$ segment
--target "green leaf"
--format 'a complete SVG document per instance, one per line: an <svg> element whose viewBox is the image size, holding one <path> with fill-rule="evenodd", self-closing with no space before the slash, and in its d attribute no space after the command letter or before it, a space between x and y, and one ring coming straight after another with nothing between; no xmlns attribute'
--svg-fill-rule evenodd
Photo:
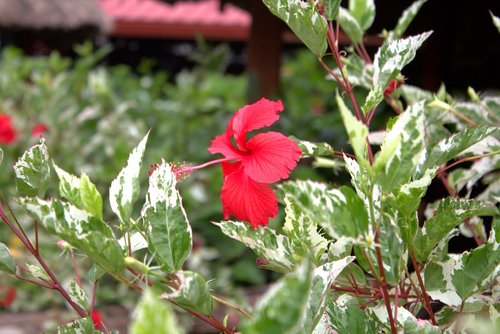
<svg viewBox="0 0 500 334"><path fill-rule="evenodd" d="M111 229L101 220L85 211L78 208L69 203L64 203L57 200L47 201L36 198L20 198L21 203L31 216L39 221L46 228L48 232L56 235L67 242L73 247L82 251L104 269L109 272L116 273L120 273L124 270L123 255L122 250L115 238Z"/></svg>
<svg viewBox="0 0 500 334"><path fill-rule="evenodd" d="M285 197L286 209L285 207L286 216L283 231L290 239L295 254L302 256L312 256L316 264L318 263L321 257L328 247L328 241L323 236L318 233L316 224L313 223L301 210L295 199Z"/></svg>
<svg viewBox="0 0 500 334"><path fill-rule="evenodd" d="M297 142L297 144L302 153L301 158L311 157L328 156L333 156L335 150L328 143L322 142L311 142L303 140L298 139L294 136L290 136L291 139Z"/></svg>
<svg viewBox="0 0 500 334"><path fill-rule="evenodd" d="M2 149L0 147L0 165L2 163L4 154Z"/></svg>
<svg viewBox="0 0 500 334"><path fill-rule="evenodd" d="M146 290L143 294L141 300L133 312L133 320L130 326L130 334L144 334L157 333L180 334L184 333L180 329L176 319L175 314L165 301L163 301L150 290Z"/></svg>
<svg viewBox="0 0 500 334"><path fill-rule="evenodd" d="M420 158L424 145L424 102L422 102L412 105L403 113L399 116L396 122L391 129L386 135L382 144L380 152L376 155L373 167L375 178L375 182L381 186L384 192L390 193L397 187L404 183L408 182Z"/></svg>
<svg viewBox="0 0 500 334"><path fill-rule="evenodd" d="M290 239L284 235L278 234L273 230L267 227L262 227L258 229L252 229L250 224L244 222L234 221L222 221L214 224L221 228L223 233L231 238L241 242L254 251L256 255L266 260L267 263L260 266L270 270L287 273L293 270L296 263L294 256L293 248Z"/></svg>
<svg viewBox="0 0 500 334"><path fill-rule="evenodd" d="M66 324L57 328L57 334L99 334L103 332L94 329L94 323L90 317L85 317L87 318L82 318Z"/></svg>
<svg viewBox="0 0 500 334"><path fill-rule="evenodd" d="M80 194L80 179L77 177L65 171L60 168L53 162L53 166L55 171L58 176L59 180L59 190L60 196L66 199L71 203L77 207L83 210L83 205L82 200Z"/></svg>
<svg viewBox="0 0 500 334"><path fill-rule="evenodd" d="M345 104L341 97L337 94L336 99L342 118L347 133L357 159L358 163L366 165L366 140L368 136L368 128L352 114Z"/></svg>
<svg viewBox="0 0 500 334"><path fill-rule="evenodd" d="M436 174L437 168L426 169L425 174L421 178L402 185L391 194L388 195L388 200L393 208L397 209L403 216L410 217L416 212L420 204L420 200L425 194L434 177Z"/></svg>
<svg viewBox="0 0 500 334"><path fill-rule="evenodd" d="M212 315L213 309L213 300L206 282L202 276L195 272L188 271L184 271L176 274L176 275L180 281L180 285L177 290L172 293L166 293L162 295L162 297L173 301L177 304L181 306L208 316Z"/></svg>
<svg viewBox="0 0 500 334"><path fill-rule="evenodd" d="M30 196L30 197L44 194L50 182L50 173L49 158L46 145L45 147L45 141L42 137L37 145L35 145L23 154L14 166L16 177L16 183L19 196Z"/></svg>
<svg viewBox="0 0 500 334"><path fill-rule="evenodd" d="M421 176L425 170L436 166L438 167L450 160L458 156L473 145L489 136L500 137L500 128L492 127L479 126L477 127L470 127L442 140L437 143L426 148L423 153L417 167L415 173L417 177Z"/></svg>
<svg viewBox="0 0 500 334"><path fill-rule="evenodd" d="M320 59L325 54L327 47L326 35L327 31L327 22L319 13L316 7L307 2L299 0L262 0L263 2L273 14L285 22L301 41Z"/></svg>
<svg viewBox="0 0 500 334"><path fill-rule="evenodd" d="M361 109L365 115L378 105L383 99L384 97L384 91L385 87L383 87L380 85L375 85L369 92L366 99L364 104Z"/></svg>
<svg viewBox="0 0 500 334"><path fill-rule="evenodd" d="M404 251L404 246L402 238L401 238L399 229L395 221L384 216L383 216L378 236L378 246L380 250L382 258L382 262L387 282L392 285L397 285L400 280L400 276L406 266L406 255Z"/></svg>
<svg viewBox="0 0 500 334"><path fill-rule="evenodd" d="M490 11L490 14L492 18L493 23L499 32L500 34L500 18L496 16Z"/></svg>
<svg viewBox="0 0 500 334"><path fill-rule="evenodd" d="M111 209L119 218L123 225L128 225L133 209L133 205L138 198L139 194L139 174L145 149L149 134L149 131L135 149L131 153L128 159L127 166L122 169L118 175L112 182L109 191L109 197Z"/></svg>
<svg viewBox="0 0 500 334"><path fill-rule="evenodd" d="M7 246L3 243L0 242L0 271L5 272L11 274L15 274L16 272L16 267L14 259L10 251Z"/></svg>
<svg viewBox="0 0 500 334"><path fill-rule="evenodd" d="M31 275L36 278L43 279L41 280L51 281L51 280L47 273L41 266L32 264L26 263L26 267Z"/></svg>
<svg viewBox="0 0 500 334"><path fill-rule="evenodd" d="M384 88L388 85L390 81L396 78L396 77L405 66L412 61L415 56L417 51L426 39L430 36L431 32L427 32L422 34L402 39L397 39L381 46L375 55L374 66L373 85L375 86L379 85Z"/></svg>
<svg viewBox="0 0 500 334"><path fill-rule="evenodd" d="M431 252L438 244L441 239L447 235L450 231L461 223L465 219L481 215L491 215L496 214L496 208L488 203L478 201L455 198L448 197L440 202L437 208L434 216L426 221L422 229L418 231L413 244L413 249L418 263L421 263L425 261Z"/></svg>
<svg viewBox="0 0 500 334"><path fill-rule="evenodd" d="M362 42L363 36L363 31L359 23L353 15L348 11L340 6L338 18L338 21L342 29L349 37L354 44L358 44Z"/></svg>
<svg viewBox="0 0 500 334"><path fill-rule="evenodd" d="M403 12L396 25L396 26L392 32L391 39L397 39L401 38L423 5L427 0L418 0L412 4Z"/></svg>
<svg viewBox="0 0 500 334"><path fill-rule="evenodd" d="M496 270L500 269L500 249L499 244L496 240L496 236L495 229L492 229L489 241L485 244L478 247L469 252L463 252L461 259L461 266L455 269L452 274L452 282L459 296L464 300L465 300L477 292L478 288L481 288L481 283Z"/></svg>
<svg viewBox="0 0 500 334"><path fill-rule="evenodd" d="M316 327L324 314L327 304L327 298L330 287L337 277L344 269L347 265L353 261L355 257L350 256L337 261L327 263L313 270L312 279L311 292L309 296L305 320L303 328L304 328L303 333L311 333Z"/></svg>
<svg viewBox="0 0 500 334"><path fill-rule="evenodd" d="M102 214L103 204L101 195L94 184L92 183L87 175L83 173L80 178L80 187L79 191L83 209L92 214L101 220L103 219Z"/></svg>
<svg viewBox="0 0 500 334"><path fill-rule="evenodd" d="M145 204L142 210L142 215L146 225L149 229L148 237L150 250L155 255L156 259L164 271L168 273L173 273L180 269L185 260L191 251L192 245L192 232L186 214L182 205L182 199L176 188L176 177L167 163L163 162L151 175L149 181L149 187Z"/></svg>
<svg viewBox="0 0 500 334"><path fill-rule="evenodd" d="M419 322L415 321L412 319L407 319L404 323L404 333L407 334L440 334L441 332L442 331L438 328L440 327L433 326L430 322L424 321Z"/></svg>
<svg viewBox="0 0 500 334"><path fill-rule="evenodd" d="M378 327L375 321L368 316L368 313L360 309L360 308L347 298L342 298L338 297L337 301L329 303L327 310L331 325L337 334L372 334L379 333Z"/></svg>
<svg viewBox="0 0 500 334"><path fill-rule="evenodd" d="M296 271L287 275L276 283L262 298L258 303L254 315L254 319L250 321L246 319L242 324L241 332L247 334L280 334L284 333L291 334L295 334L301 332L311 289L312 268L308 262L298 267Z"/></svg>
<svg viewBox="0 0 500 334"><path fill-rule="evenodd" d="M349 11L352 15L357 21L362 30L365 31L372 26L375 16L375 5L374 0L349 0L349 8L348 6Z"/></svg>
<svg viewBox="0 0 500 334"><path fill-rule="evenodd" d="M338 13L341 0L325 0L324 3L324 8L325 16L327 20L335 20Z"/></svg>
<svg viewBox="0 0 500 334"><path fill-rule="evenodd" d="M75 279L73 279L70 284L68 291L69 294L72 300L83 309L85 310L89 309L89 304L88 299L84 290L80 287Z"/></svg>
<svg viewBox="0 0 500 334"><path fill-rule="evenodd" d="M280 187L288 197L293 198L295 202L309 219L320 226L330 235L336 239L344 236L356 238L368 232L368 216L364 204L355 191L348 187L342 187L338 189L330 189L326 184L309 181L294 181L284 183Z"/></svg>

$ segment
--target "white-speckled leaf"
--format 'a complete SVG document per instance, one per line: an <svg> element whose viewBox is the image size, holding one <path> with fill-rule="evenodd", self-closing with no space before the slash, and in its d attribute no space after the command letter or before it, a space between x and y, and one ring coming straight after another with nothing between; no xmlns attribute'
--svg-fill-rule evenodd
<svg viewBox="0 0 500 334"><path fill-rule="evenodd" d="M315 329L323 316L326 308L328 292L330 290L330 286L335 280L339 274L343 271L346 266L354 260L354 256L348 256L346 258L327 263L314 269L312 276L311 292L309 296L305 319L302 334L309 334Z"/></svg>
<svg viewBox="0 0 500 334"><path fill-rule="evenodd" d="M297 142L297 144L302 153L301 158L311 157L315 157L326 156L332 157L334 153L334 149L328 143L322 142L311 142L303 140L300 140L292 136L290 136L291 139Z"/></svg>
<svg viewBox="0 0 500 334"><path fill-rule="evenodd" d="M83 208L83 206L80 195L80 179L74 175L67 172L60 168L53 162L53 166L56 173L59 179L59 193L62 198L64 198L74 205L79 208Z"/></svg>
<svg viewBox="0 0 500 334"><path fill-rule="evenodd" d="M316 224L320 225L331 237L337 239L343 236L351 237L355 238L368 232L368 216L364 204L355 191L348 187L342 187L338 189L332 189L327 184L310 181L291 181L281 184L280 187L284 193L298 205L307 218L312 220Z"/></svg>
<svg viewBox="0 0 500 334"><path fill-rule="evenodd" d="M45 147L45 141L42 137L38 144L32 147L24 153L14 166L14 169L16 177L16 184L19 196L36 196L38 195L43 196L50 182L50 173L49 158L46 145Z"/></svg>
<svg viewBox="0 0 500 334"><path fill-rule="evenodd" d="M311 290L312 266L307 262L302 265L298 266L295 272L288 274L276 283L262 298L258 303L255 311L253 315L254 319L252 320L245 319L241 327L241 332L247 334L281 334L285 333L290 334L295 334L302 333L309 298Z"/></svg>
<svg viewBox="0 0 500 334"><path fill-rule="evenodd" d="M450 160L458 156L473 145L490 136L497 138L500 138L500 128L494 127L479 126L477 127L471 127L454 134L451 136L442 140L435 144L427 147L422 154L415 172L415 176L419 177L424 173L426 169L437 166L438 167Z"/></svg>
<svg viewBox="0 0 500 334"><path fill-rule="evenodd" d="M375 182L380 185L385 193L390 193L397 187L405 183L409 182L419 160L424 147L424 101L407 107L407 110L400 115L391 129L386 135L382 144L380 152L376 155L373 167L375 178Z"/></svg>
<svg viewBox="0 0 500 334"><path fill-rule="evenodd" d="M285 197L285 202L286 206L285 210L286 216L283 231L289 238L295 254L301 256L312 256L316 264L319 263L321 257L328 247L328 241L318 232L316 224L308 217L303 214L295 198Z"/></svg>
<svg viewBox="0 0 500 334"><path fill-rule="evenodd" d="M80 209L69 203L61 202L57 200L47 201L36 198L21 198L20 201L29 214L36 219L46 228L49 233L56 235L67 242L75 248L83 252L108 272L120 273L124 270L123 254L122 250L115 238L113 233L109 226L99 219L86 211Z"/></svg>
<svg viewBox="0 0 500 334"><path fill-rule="evenodd" d="M239 221L222 221L214 224L221 228L223 233L231 238L241 242L254 251L256 255L266 260L268 263L261 266L264 268L284 273L292 271L295 267L296 263L293 250L290 239L284 235L278 234L273 230L267 227L262 227L258 229L252 229L250 224Z"/></svg>
<svg viewBox="0 0 500 334"><path fill-rule="evenodd" d="M192 246L192 232L186 214L182 205L182 199L176 188L176 177L167 163L163 162L160 166L156 168L150 177L149 182L149 187L145 204L142 210L142 215L148 231L149 246L156 259L166 273L173 273L180 269L191 250Z"/></svg>
<svg viewBox="0 0 500 334"><path fill-rule="evenodd" d="M87 317L88 318L81 318L66 324L57 328L57 334L101 334L102 332L94 329L94 324L91 318Z"/></svg>
<svg viewBox="0 0 500 334"><path fill-rule="evenodd" d="M149 134L149 131L138 145L130 154L127 162L127 166L122 169L118 175L112 182L109 191L109 197L111 209L119 218L122 224L128 225L133 209L133 205L138 198L140 189L139 188L139 176L144 152Z"/></svg>
<svg viewBox="0 0 500 334"><path fill-rule="evenodd" d="M452 229L456 227L465 219L481 215L494 215L498 213L496 207L484 202L457 198L448 197L440 202L437 208L434 216L427 220L422 228L418 231L413 244L414 251L418 262L421 263L425 261L433 249L438 245L439 241L447 235Z"/></svg>
<svg viewBox="0 0 500 334"><path fill-rule="evenodd" d="M327 29L327 22L319 13L316 7L307 2L299 0L262 0L263 2L273 14L285 22L297 36L316 56L320 58L325 54L327 47L326 37Z"/></svg>
<svg viewBox="0 0 500 334"><path fill-rule="evenodd" d="M459 307L463 301L457 293L452 281L452 275L456 268L462 266L462 259L460 255L456 254L450 254L442 261L432 261L426 264L423 271L423 279L428 294L435 300L439 300L449 306Z"/></svg>
<svg viewBox="0 0 500 334"><path fill-rule="evenodd" d="M69 287L68 292L73 302L74 302L78 305L84 310L90 309L89 308L89 304L88 299L84 290L80 287L75 279L73 279L70 284Z"/></svg>
<svg viewBox="0 0 500 334"><path fill-rule="evenodd" d="M365 115L378 105L383 99L384 97L384 89L386 88L380 85L375 85L375 86L371 88L366 98L365 102L361 108L363 112Z"/></svg>
<svg viewBox="0 0 500 334"><path fill-rule="evenodd" d="M199 273L188 271L184 271L176 274L180 282L180 285L177 290L172 293L164 293L161 297L173 301L179 305L208 316L212 315L213 309L213 300L206 282L204 278Z"/></svg>
<svg viewBox="0 0 500 334"><path fill-rule="evenodd" d="M348 7L349 11L359 24L362 30L365 31L371 27L375 18L375 5L374 0L349 0L349 5Z"/></svg>
<svg viewBox="0 0 500 334"><path fill-rule="evenodd" d="M375 56L374 65L373 86L379 85L385 88L391 80L395 78L407 64L411 62L415 56L417 51L427 38L430 36L431 32L427 32L422 34L402 39L397 39L381 46Z"/></svg>
<svg viewBox="0 0 500 334"><path fill-rule="evenodd" d="M340 6L338 16L338 21L342 29L349 37L354 44L358 44L361 43L363 36L363 31L359 23L353 15L347 10L341 7Z"/></svg>

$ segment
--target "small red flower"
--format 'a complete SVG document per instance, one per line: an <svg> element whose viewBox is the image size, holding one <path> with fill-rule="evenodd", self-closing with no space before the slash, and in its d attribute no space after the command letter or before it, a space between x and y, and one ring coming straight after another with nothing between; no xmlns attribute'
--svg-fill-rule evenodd
<svg viewBox="0 0 500 334"><path fill-rule="evenodd" d="M103 322L102 315L99 310L93 310L92 314L91 312L91 317L93 321L95 329L99 330L103 330L104 328Z"/></svg>
<svg viewBox="0 0 500 334"><path fill-rule="evenodd" d="M9 307L13 302L14 301L16 296L16 292L15 288L11 286L7 287L4 287L0 285L0 309Z"/></svg>
<svg viewBox="0 0 500 334"><path fill-rule="evenodd" d="M16 132L12 124L12 120L10 116L6 114L0 114L0 144L10 144L14 142L15 142L17 137Z"/></svg>
<svg viewBox="0 0 500 334"><path fill-rule="evenodd" d="M403 82L399 80L391 80L390 82L384 91L385 96L386 95L390 95L394 93L396 89L397 89L402 86Z"/></svg>
<svg viewBox="0 0 500 334"><path fill-rule="evenodd" d="M216 137L212 142L208 150L213 154L220 153L229 161L222 161L224 181L221 193L224 219L228 219L231 215L241 220L250 222L254 229L267 225L270 217L276 217L278 209L277 198L269 184L287 178L298 162L302 153L295 142L278 132L270 132L260 133L247 140L247 132L269 126L279 119L278 113L284 109L281 101L270 101L264 98L253 104L248 105L237 111L230 120L225 134Z"/></svg>
<svg viewBox="0 0 500 334"><path fill-rule="evenodd" d="M43 123L37 123L33 128L31 132L32 137L39 137L39 136L44 134L48 129L46 125Z"/></svg>

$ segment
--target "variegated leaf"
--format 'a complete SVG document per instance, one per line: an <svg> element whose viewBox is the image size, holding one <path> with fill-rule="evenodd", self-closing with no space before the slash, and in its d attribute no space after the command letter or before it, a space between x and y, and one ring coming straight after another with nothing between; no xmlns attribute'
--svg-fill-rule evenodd
<svg viewBox="0 0 500 334"><path fill-rule="evenodd" d="M390 40L402 38L408 27L418 13L420 9L427 0L418 0L413 3L403 12L390 36Z"/></svg>
<svg viewBox="0 0 500 334"><path fill-rule="evenodd" d="M14 169L16 177L16 183L19 196L36 196L38 195L43 196L50 182L50 173L49 158L46 145L45 147L45 141L42 137L38 144L32 147L24 153L14 166Z"/></svg>
<svg viewBox="0 0 500 334"><path fill-rule="evenodd" d="M206 282L202 276L195 272L188 271L184 271L176 274L180 282L179 287L172 293L164 293L161 297L172 301L181 306L208 316L212 315L213 309L213 300Z"/></svg>
<svg viewBox="0 0 500 334"><path fill-rule="evenodd" d="M57 328L57 334L101 334L102 332L94 329L94 324L91 318L87 317L88 318L81 318L66 324Z"/></svg>
<svg viewBox="0 0 500 334"><path fill-rule="evenodd" d="M402 39L398 39L391 41L387 44L381 46L375 56L374 65L373 86L379 85L385 88L391 80L395 79L396 77L405 66L412 61L415 56L417 51L427 38L430 36L431 32L427 32L422 34Z"/></svg>
<svg viewBox="0 0 500 334"><path fill-rule="evenodd" d="M349 0L349 4L348 8L353 17L357 20L362 30L365 31L371 27L375 18L375 5L374 0Z"/></svg>
<svg viewBox="0 0 500 334"><path fill-rule="evenodd" d="M69 287L68 292L73 302L74 302L78 305L83 309L85 310L89 309L89 302L86 294L84 290L80 287L75 279L73 279L70 284Z"/></svg>
<svg viewBox="0 0 500 334"><path fill-rule="evenodd" d="M342 187L338 189L331 189L326 184L310 181L294 181L284 183L280 187L288 197L293 198L297 204L307 217L320 226L331 236L336 239L342 236L351 237L355 239L364 234L368 231L368 216L363 202L351 188L346 187Z"/></svg>
<svg viewBox="0 0 500 334"><path fill-rule="evenodd" d="M268 269L284 273L292 271L295 267L296 263L294 256L293 248L290 239L286 236L277 233L273 230L267 227L262 227L258 229L252 229L250 224L244 222L234 221L222 221L214 224L221 228L223 233L231 238L241 242L254 251L256 255L266 260L267 263L260 266Z"/></svg>
<svg viewBox="0 0 500 334"><path fill-rule="evenodd" d="M308 299L308 303L306 311L306 315L303 327L303 331L301 333L306 334L311 333L317 326L324 314L327 304L327 298L330 287L337 277L344 269L344 268L355 259L351 255L336 261L327 263L314 269L312 276L311 292Z"/></svg>
<svg viewBox="0 0 500 334"><path fill-rule="evenodd" d="M138 145L130 154L127 162L127 166L122 169L118 175L112 182L109 191L109 197L111 209L118 217L123 225L128 225L133 209L133 205L138 198L140 189L139 188L139 174L145 149L149 134L149 131Z"/></svg>
<svg viewBox="0 0 500 334"><path fill-rule="evenodd" d="M0 242L0 272L5 272L11 274L15 274L16 272L16 265L13 257L10 251L7 246L3 243Z"/></svg>
<svg viewBox="0 0 500 334"><path fill-rule="evenodd" d="M66 241L73 247L82 251L93 260L107 271L114 273L119 273L123 271L124 267L122 250L115 238L112 229L98 218L87 212L76 207L69 203L64 203L57 200L47 201L36 198L21 198L21 202L30 215L39 221L48 231Z"/></svg>
<svg viewBox="0 0 500 334"><path fill-rule="evenodd" d="M338 21L342 29L349 37L354 44L360 44L363 38L363 31L359 23L356 19L352 14L352 13L345 9L341 7L339 9Z"/></svg>
<svg viewBox="0 0 500 334"><path fill-rule="evenodd" d="M258 303L254 312L252 321L245 320L241 327L241 332L247 334L259 334L263 333L274 334L279 334L283 333L292 334L297 334L302 332L303 328L303 322L306 315L306 311L311 290L312 272L312 267L307 261L304 265L298 266L295 272L288 274L276 283L262 298Z"/></svg>
<svg viewBox="0 0 500 334"><path fill-rule="evenodd" d="M310 157L329 156L333 156L334 150L328 143L322 142L311 142L304 140L300 140L292 136L289 137L297 142L298 147L302 152L302 158Z"/></svg>
<svg viewBox="0 0 500 334"><path fill-rule="evenodd" d="M295 199L285 197L285 202L286 206L285 210L286 214L285 223L283 229L284 233L290 238L294 253L303 256L308 256L310 253L317 264L321 257L328 247L328 241L319 233L318 233L316 224L302 212Z"/></svg>
<svg viewBox="0 0 500 334"><path fill-rule="evenodd" d="M420 158L424 145L424 102L422 101L409 107L405 112L400 115L391 129L386 135L382 144L380 152L376 155L373 167L376 182L380 185L385 193L390 193L397 187L404 183L408 182Z"/></svg>
<svg viewBox="0 0 500 334"><path fill-rule="evenodd" d="M169 164L163 162L160 166L156 168L150 177L149 182L149 187L145 204L142 210L142 214L145 224L148 229L149 246L164 271L168 273L173 273L179 270L192 249L192 232L186 214L182 205L182 199L176 188L176 177Z"/></svg>
<svg viewBox="0 0 500 334"><path fill-rule="evenodd" d="M315 6L310 3L299 0L262 0L263 2L273 14L285 22L301 41L320 59L325 54L327 47L326 37L327 29L327 22L320 14Z"/></svg>

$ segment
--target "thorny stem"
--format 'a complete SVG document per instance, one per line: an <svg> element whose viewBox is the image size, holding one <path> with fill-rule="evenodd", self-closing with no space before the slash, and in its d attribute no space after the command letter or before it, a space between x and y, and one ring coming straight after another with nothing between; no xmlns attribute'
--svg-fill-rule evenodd
<svg viewBox="0 0 500 334"><path fill-rule="evenodd" d="M412 247L409 247L410 253L410 257L412 261L420 288L423 296L424 302L425 307L431 319L433 325L438 325L431 307L429 297L426 291L425 286L420 273L420 267L416 260L413 249Z"/></svg>

